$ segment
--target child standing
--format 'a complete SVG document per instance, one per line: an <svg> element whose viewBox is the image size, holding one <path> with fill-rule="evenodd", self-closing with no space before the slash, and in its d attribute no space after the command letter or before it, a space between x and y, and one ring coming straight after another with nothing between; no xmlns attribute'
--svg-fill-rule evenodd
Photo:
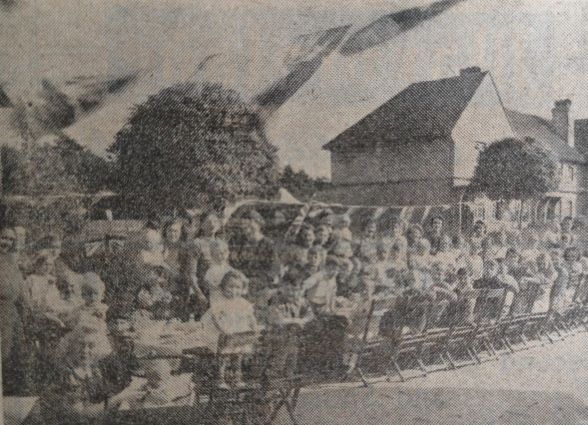
<svg viewBox="0 0 588 425"><path fill-rule="evenodd" d="M216 351L220 336L246 332L257 332L257 321L255 317L253 305L243 297L247 282L247 278L240 271L232 270L226 273L220 284L222 296L213 303L210 308L203 316L201 322L205 336L212 351ZM218 373L221 387L229 388L229 383L238 386L242 384L242 373L241 369L243 356L251 352L252 347L239 347L229 352L225 352L220 364ZM228 370L233 370L233 376L228 379Z"/></svg>

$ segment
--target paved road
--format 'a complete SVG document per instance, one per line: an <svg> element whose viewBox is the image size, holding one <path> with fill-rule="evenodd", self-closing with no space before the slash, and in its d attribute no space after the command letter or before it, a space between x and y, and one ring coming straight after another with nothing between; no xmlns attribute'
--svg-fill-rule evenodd
<svg viewBox="0 0 588 425"><path fill-rule="evenodd" d="M561 424L565 425L588 424L588 334L584 333L552 345L537 348L502 357L499 361L463 368L453 371L444 371L403 383L378 383L369 388L360 388L356 385L338 385L325 388L307 390L302 395L296 412L300 424L347 424L351 425L422 424ZM288 424L285 415L280 417L278 423Z"/></svg>

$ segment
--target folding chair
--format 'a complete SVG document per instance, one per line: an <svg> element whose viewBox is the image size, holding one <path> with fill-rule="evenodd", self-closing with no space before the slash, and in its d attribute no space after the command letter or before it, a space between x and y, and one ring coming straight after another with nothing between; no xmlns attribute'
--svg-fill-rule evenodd
<svg viewBox="0 0 588 425"><path fill-rule="evenodd" d="M416 353L416 360L422 370L424 370L425 374L440 370L446 370L452 367L451 359L446 358L447 352L446 348L450 337L451 327L440 328L426 329L423 333L424 339L419 349ZM440 363L431 363L430 360L437 358L440 360ZM442 366L431 369L430 365L442 364Z"/></svg>
<svg viewBox="0 0 588 425"><path fill-rule="evenodd" d="M350 324L350 331L347 335L349 341L353 346L351 354L351 365L346 375L348 379L356 373L358 374L364 386L368 387L368 381L362 368L363 360L372 355L380 348L383 342L383 338L380 334L380 326L382 322L382 318L396 307L397 297L387 297L385 298L377 298L372 301L369 309L363 320L356 320L356 322ZM361 330L359 337L356 332Z"/></svg>
<svg viewBox="0 0 588 425"><path fill-rule="evenodd" d="M404 374L405 370L400 365L400 361L402 357L407 358L415 362L421 373L416 376L427 376L428 371L423 361L422 356L424 344L430 341L425 333L428 317L431 310L431 301L425 301L411 303L411 299L404 299L403 302L405 303L399 316L399 325L394 333L388 337L384 346L387 346L387 353L389 356L389 361L387 371L387 380L390 381L393 373L397 374L402 382L409 378ZM413 322L415 319L421 323L421 329L417 329L417 333L410 334L403 332L405 324ZM415 317L415 311L418 317Z"/></svg>
<svg viewBox="0 0 588 425"><path fill-rule="evenodd" d="M253 359L255 353L259 350L260 334L252 331L232 334L221 334L218 341L217 350L212 363L212 368L210 376L211 381L208 387L208 402L206 408L206 414L208 418L230 417L235 422L243 421L251 412L251 404L260 388L260 382L251 374L247 375L243 369L245 357L249 357L248 361ZM230 369L236 376L243 375L242 381L228 379L225 362L236 357L239 364L233 364Z"/></svg>
<svg viewBox="0 0 588 425"><path fill-rule="evenodd" d="M453 325L450 329L443 347L443 351L442 355L446 358L450 368L454 369L465 366L475 364L479 362L479 358L476 353L472 350L471 343L477 331L477 327L470 325ZM462 353L466 355L469 360L458 362L457 360L457 356Z"/></svg>
<svg viewBox="0 0 588 425"><path fill-rule="evenodd" d="M522 330L523 334L527 339L527 341L535 340L537 344L528 346L532 347L539 345L543 346L544 344L542 337L545 333L546 325L548 318L548 313L533 313L528 315L527 316L527 320Z"/></svg>
<svg viewBox="0 0 588 425"><path fill-rule="evenodd" d="M449 368L453 369L477 363L479 359L472 349L471 345L477 329L472 323L464 323L464 319L469 319L459 315L455 316L450 324L451 326L443 347L443 356L448 362ZM458 312L464 315L469 307L468 303L473 302L475 306L476 299L480 296L482 290L463 291L460 295L457 306ZM460 361L461 356L466 358ZM468 320L473 320L473 317Z"/></svg>
<svg viewBox="0 0 588 425"><path fill-rule="evenodd" d="M478 324L469 343L469 348L478 363L481 364L487 361L499 360L499 352L496 348L495 344L497 337L497 335L500 331L500 323L496 322L487 322ZM487 355L485 357L481 356L483 352Z"/></svg>
<svg viewBox="0 0 588 425"><path fill-rule="evenodd" d="M473 334L469 346L470 350L479 363L490 360L498 360L499 351L496 347L495 343L501 341L500 335L505 326L505 322L502 316L506 300L506 290L502 288L496 289L484 289L474 290L472 294L476 300L474 311L474 320L477 324L476 330ZM482 351L489 355L485 358L481 357Z"/></svg>
<svg viewBox="0 0 588 425"><path fill-rule="evenodd" d="M287 325L273 328L266 333L263 338L258 377L260 384L259 391L253 401L253 410L257 423L272 424L281 410L285 408L293 425L298 424L295 415L295 411L300 391L306 382L306 377L300 374L298 364L298 351L302 327L298 325Z"/></svg>

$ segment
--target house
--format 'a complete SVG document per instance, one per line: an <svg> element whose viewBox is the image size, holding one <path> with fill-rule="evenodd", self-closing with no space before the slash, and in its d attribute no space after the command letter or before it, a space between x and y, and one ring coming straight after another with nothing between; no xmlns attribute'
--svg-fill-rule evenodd
<svg viewBox="0 0 588 425"><path fill-rule="evenodd" d="M571 134L570 120L569 116L571 104L570 99L556 101L552 110L552 119L548 120L538 116L524 113L515 110L505 109L515 135L520 139L531 138L545 149L550 151L559 164L560 178L560 183L557 190L546 194L543 200L537 205L535 214L539 220L544 221L559 219L566 216L575 216L577 212L586 210L586 156L576 148L575 138ZM578 122L587 120L578 120Z"/></svg>
<svg viewBox="0 0 588 425"><path fill-rule="evenodd" d="M494 81L490 73L481 71L477 66L461 70L458 76L437 80L414 83L336 137L323 147L331 153L332 189L318 194L316 199L326 202L353 205L436 205L461 203L477 162L478 151L487 143L514 135Z"/></svg>
<svg viewBox="0 0 588 425"><path fill-rule="evenodd" d="M575 147L574 138L570 136L570 100L556 101L551 120L505 108L491 74L475 66L461 70L459 76L412 84L329 142L323 147L331 153L332 188L314 196L319 201L352 205L455 205L461 223L463 213L470 218L497 222L508 218L506 212L510 210L512 220L517 213L515 204L496 204L484 199L473 199L466 189L474 173L479 151L490 143L507 137L532 138L552 153L557 160L562 174L561 183L557 191L547 194L534 211L523 212L523 218L537 217L544 220L573 215L587 207L584 192L586 173L586 159L584 154L588 152L588 120L576 120L577 133L582 134L581 149ZM467 213L457 206L467 205Z"/></svg>

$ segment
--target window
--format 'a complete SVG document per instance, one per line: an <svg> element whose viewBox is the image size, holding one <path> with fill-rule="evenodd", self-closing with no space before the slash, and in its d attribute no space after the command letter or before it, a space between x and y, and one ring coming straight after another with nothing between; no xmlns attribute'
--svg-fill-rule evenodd
<svg viewBox="0 0 588 425"><path fill-rule="evenodd" d="M568 165L569 177L569 178L572 183L575 179L575 169L573 165Z"/></svg>
<svg viewBox="0 0 588 425"><path fill-rule="evenodd" d="M568 200L567 203L567 214L564 215L567 216L573 217L574 215L574 204L573 200Z"/></svg>

